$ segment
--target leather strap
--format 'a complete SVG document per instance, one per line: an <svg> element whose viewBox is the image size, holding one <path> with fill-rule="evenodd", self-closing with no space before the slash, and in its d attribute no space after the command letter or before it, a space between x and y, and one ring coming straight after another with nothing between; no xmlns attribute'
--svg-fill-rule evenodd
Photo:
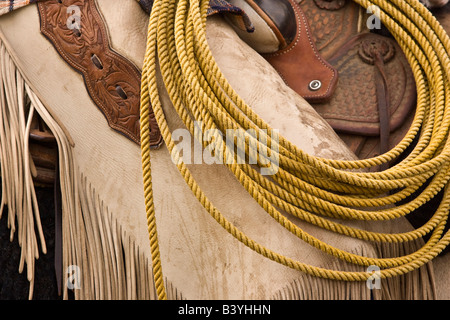
<svg viewBox="0 0 450 320"><path fill-rule="evenodd" d="M32 174L34 183L41 186L49 186L53 185L55 177L55 165L58 160L58 151L56 139L50 130L45 124L38 114L34 112L29 137L29 150L31 158Z"/></svg>
<svg viewBox="0 0 450 320"><path fill-rule="evenodd" d="M94 0L49 0L37 3L40 17L41 31L50 41L65 61L83 75L87 90L92 99L105 116L110 127L116 130L138 144L140 143L140 91L141 75L139 70L130 61L111 49L107 32L107 28L97 8ZM163 141L152 110L150 110L151 119L150 124L150 136L151 146L155 148L160 146ZM75 113L77 106L72 106Z"/></svg>
<svg viewBox="0 0 450 320"><path fill-rule="evenodd" d="M390 133L403 127L410 113L414 112L416 93L414 79L406 58L394 40L386 37L371 33L361 33L351 38L327 60L336 67L340 75L340 85L333 98L329 103L315 104L314 107L330 124L337 132L375 137L379 137L381 132L386 131L380 127L388 128ZM380 114L380 104L383 111L383 104L387 104L389 125L381 123ZM380 55L378 64L374 56ZM390 91L389 88L396 88Z"/></svg>
<svg viewBox="0 0 450 320"><path fill-rule="evenodd" d="M378 109L380 124L380 153L386 153L389 149L389 137L391 129L390 128L390 112L389 93L386 74L384 68L384 62L382 57L379 52L374 52L374 65L377 67L375 73L376 90Z"/></svg>
<svg viewBox="0 0 450 320"><path fill-rule="evenodd" d="M55 175L53 191L54 191L54 202L55 224L55 233L54 264L58 294L60 297L62 293L63 271L63 252L62 245L62 216L61 191L59 171L59 165L60 164L56 163Z"/></svg>
<svg viewBox="0 0 450 320"><path fill-rule="evenodd" d="M362 60L367 63L375 66L374 76L379 120L380 152L383 153L389 151L389 136L391 131L390 124L390 93L388 87L388 81L385 67L385 63L389 62L395 55L395 49L391 43L383 40L380 38L370 38L362 41L359 50L359 54Z"/></svg>
<svg viewBox="0 0 450 320"><path fill-rule="evenodd" d="M286 84L309 102L316 102L327 101L333 94L337 84L338 74L335 68L323 59L316 47L312 37L306 17L297 3L292 0L288 0L294 10L297 24L297 30L294 40L286 47L274 53L263 55L266 59L278 72L284 80Z"/></svg>

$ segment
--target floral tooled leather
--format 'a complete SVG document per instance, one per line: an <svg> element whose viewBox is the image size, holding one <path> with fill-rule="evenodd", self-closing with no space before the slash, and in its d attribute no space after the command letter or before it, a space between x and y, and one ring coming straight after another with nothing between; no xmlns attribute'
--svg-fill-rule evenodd
<svg viewBox="0 0 450 320"><path fill-rule="evenodd" d="M105 116L110 127L116 130L138 144L140 143L140 87L141 75L136 66L115 51L111 49L106 27L96 5L94 0L49 0L38 3L41 25L41 31L51 42L66 62L83 75L87 90L92 99ZM150 110L151 119L150 123L151 129L150 138L152 147L158 147L163 141L152 110Z"/></svg>

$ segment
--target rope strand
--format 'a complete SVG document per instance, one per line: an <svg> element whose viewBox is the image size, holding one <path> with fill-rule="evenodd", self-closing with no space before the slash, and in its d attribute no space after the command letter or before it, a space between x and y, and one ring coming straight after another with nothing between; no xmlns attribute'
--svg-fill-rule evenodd
<svg viewBox="0 0 450 320"><path fill-rule="evenodd" d="M381 278L393 277L416 270L436 257L450 242L450 232L444 233L450 206L450 190L447 186L450 175L450 144L449 140L450 114L449 87L450 43L449 37L428 10L416 0L353 0L364 8L376 4L380 9L380 18L391 32L404 52L414 73L417 90L417 105L415 117L408 132L398 145L386 153L371 159L349 161L320 158L307 154L282 136L277 136L275 130L257 116L233 89L219 69L209 48L206 38L206 16L209 0L156 0L150 17L147 48L142 75L141 106L141 145L145 198L155 280L159 299L166 299L156 229L156 221L151 179L149 137L149 109L150 103L170 154L178 154L164 115L156 84L157 61L170 99L179 117L195 138L197 129L195 122L201 123L201 130L219 129L223 132L227 129L255 130L256 135L244 134L246 157L260 149L279 159L279 171L269 179L247 164L229 163L225 164L245 189L271 217L288 231L314 247L335 257L360 266L375 265L381 267ZM231 223L207 198L184 163L179 161L177 168L197 199L215 220L234 237L251 249L265 257L286 266L314 276L335 280L366 281L372 273L331 270L308 265L277 253L253 241ZM340 250L312 236L290 221L278 208L289 214L325 229L360 240L384 242L408 242L430 234L429 240L417 251L406 255L387 259L369 258ZM410 232L394 234L378 233L353 228L328 219L361 220L368 221L391 220L411 214L443 191L443 198L433 217L421 227ZM398 159L417 137L417 143L411 153L396 165L381 172L362 172L358 170L373 167ZM235 152L216 135L213 139L217 151L221 149L224 159L236 159ZM413 193L419 193L412 200L406 201Z"/></svg>

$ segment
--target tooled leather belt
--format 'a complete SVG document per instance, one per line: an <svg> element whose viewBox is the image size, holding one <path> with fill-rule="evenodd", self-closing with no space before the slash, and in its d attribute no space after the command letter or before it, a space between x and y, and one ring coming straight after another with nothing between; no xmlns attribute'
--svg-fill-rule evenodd
<svg viewBox="0 0 450 320"><path fill-rule="evenodd" d="M90 0L49 0L37 3L40 17L41 31L51 42L64 60L83 76L87 90L91 98L107 119L109 126L136 143L140 144L140 126L139 122L140 108L140 89L141 75L137 67L110 47L107 29L94 1ZM159 147L162 142L162 137L152 110L150 110L150 147ZM73 21L68 20L73 15Z"/></svg>

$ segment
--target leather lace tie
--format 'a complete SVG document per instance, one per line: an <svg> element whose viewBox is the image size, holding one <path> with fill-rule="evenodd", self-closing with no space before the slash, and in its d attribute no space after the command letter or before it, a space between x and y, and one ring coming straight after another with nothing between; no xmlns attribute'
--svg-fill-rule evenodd
<svg viewBox="0 0 450 320"><path fill-rule="evenodd" d="M375 66L375 80L378 109L380 128L380 155L389 151L390 121L390 104L388 83L384 65L393 58L395 54L395 48L390 43L379 38L376 39L367 39L362 42L360 47L359 54L363 61ZM390 164L386 163L381 166L382 171L388 168Z"/></svg>

